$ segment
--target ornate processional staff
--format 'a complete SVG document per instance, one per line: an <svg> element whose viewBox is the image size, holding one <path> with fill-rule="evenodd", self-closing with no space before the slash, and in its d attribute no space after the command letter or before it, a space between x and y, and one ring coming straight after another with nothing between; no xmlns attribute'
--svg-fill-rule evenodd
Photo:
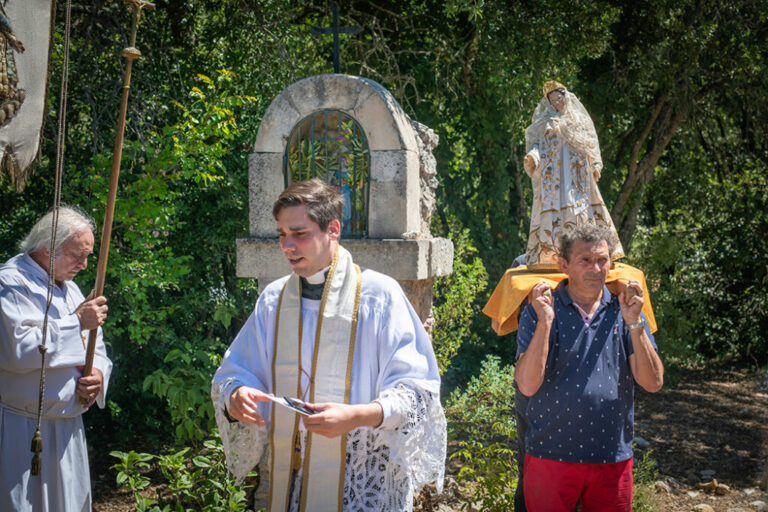
<svg viewBox="0 0 768 512"><path fill-rule="evenodd" d="M116 196L122 156L122 151L132 67L132 63L141 56L140 51L135 47L137 30L144 9L153 9L156 5L144 0L123 0L134 8L134 17L129 46L120 53L127 61L123 83L123 89L110 176L109 189L104 221L102 231L94 296L98 297L103 294ZM85 368L82 375L90 375L93 365L97 334L97 328L89 331ZM87 402L84 398L80 398L82 402Z"/></svg>

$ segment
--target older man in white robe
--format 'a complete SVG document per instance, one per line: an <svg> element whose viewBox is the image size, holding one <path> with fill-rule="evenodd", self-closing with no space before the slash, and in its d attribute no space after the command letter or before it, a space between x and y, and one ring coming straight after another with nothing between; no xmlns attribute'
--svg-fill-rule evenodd
<svg viewBox="0 0 768 512"><path fill-rule="evenodd" d="M91 492L87 448L81 415L95 402L103 409L112 364L107 356L100 327L107 315L106 298L85 298L72 279L87 266L87 259L94 249L93 221L75 208L62 207L59 211L53 269L55 283L49 315L46 342L45 383L40 430L43 444L41 472L39 476L30 475L31 441L36 428L42 356L38 348L41 344L49 278L52 213L45 215L33 228L20 245L22 252L0 266L0 510L30 512L91 511ZM82 375L86 352L85 332L98 328L98 337L92 374Z"/></svg>
<svg viewBox="0 0 768 512"><path fill-rule="evenodd" d="M217 420L230 469L241 480L260 460L261 495L269 511L395 511L412 510L414 496L424 484L435 481L440 490L444 472L446 425L439 399L440 378L430 339L398 283L387 276L355 266L349 253L339 245L343 199L336 189L317 179L292 184L278 199L273 209L284 255L293 269L293 273L267 286L259 298L254 311L226 353L213 381L212 395L217 411ZM286 397L303 401L312 414L300 415L273 400Z"/></svg>

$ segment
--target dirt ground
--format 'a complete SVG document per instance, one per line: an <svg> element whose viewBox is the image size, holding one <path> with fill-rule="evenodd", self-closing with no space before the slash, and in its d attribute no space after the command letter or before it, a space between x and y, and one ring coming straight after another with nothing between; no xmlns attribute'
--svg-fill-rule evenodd
<svg viewBox="0 0 768 512"><path fill-rule="evenodd" d="M649 448L638 450L638 457L646 450L652 450L651 457L657 461L661 481L668 485L657 484L654 495L657 511L711 510L700 505L707 505L716 512L761 510L760 501L768 505L768 376L765 371L735 369L723 363L699 368L669 368L664 389L656 395L638 391L636 398L636 434L650 443ZM718 490L712 483L714 479L721 485Z"/></svg>
<svg viewBox="0 0 768 512"><path fill-rule="evenodd" d="M732 367L726 364L712 364L697 368L668 368L664 390L654 395L638 390L636 397L636 435L648 442L648 447L638 449L636 455L639 460L648 449L658 466L658 479L647 491L653 510L675 512L729 512L768 511L768 374L764 371ZM115 462L107 455L93 449L92 468L95 512L128 512L134 510L132 496L115 488L115 472L108 467ZM431 505L424 508L445 512L461 509L463 492L450 482L444 496L429 500Z"/></svg>

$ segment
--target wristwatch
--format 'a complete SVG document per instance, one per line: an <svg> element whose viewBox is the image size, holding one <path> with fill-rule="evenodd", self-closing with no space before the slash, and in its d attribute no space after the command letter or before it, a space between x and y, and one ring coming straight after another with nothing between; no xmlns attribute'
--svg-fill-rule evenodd
<svg viewBox="0 0 768 512"><path fill-rule="evenodd" d="M628 325L628 329L631 331L638 328L642 328L644 327L646 322L642 317L638 322L631 324Z"/></svg>

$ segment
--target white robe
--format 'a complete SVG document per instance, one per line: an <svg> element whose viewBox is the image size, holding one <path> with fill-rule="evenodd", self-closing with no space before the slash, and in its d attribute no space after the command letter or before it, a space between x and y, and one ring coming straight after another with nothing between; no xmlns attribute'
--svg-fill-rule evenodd
<svg viewBox="0 0 768 512"><path fill-rule="evenodd" d="M42 411L41 432L43 443L41 476L30 476L31 451L30 447L36 424L40 376L41 357L38 347L42 341L42 328L47 295L48 273L27 255L21 253L0 266L0 511L43 512L75 511L91 511L91 491L86 441L81 415L85 412L76 393L77 379L83 375L76 367L85 363L85 350L78 317L73 312L86 299L73 281L66 281L56 287L49 315L46 359L45 392ZM107 355L99 328L94 363L104 376L102 388L96 402L103 409L112 365Z"/></svg>
<svg viewBox="0 0 768 512"><path fill-rule="evenodd" d="M365 404L375 400L382 404L384 422L377 428L362 427L347 433L347 461L345 480L345 510L388 511L411 510L414 495L422 485L434 481L442 488L446 445L446 423L439 399L440 378L431 342L416 314L396 281L377 272L364 270L356 340L351 379L350 404ZM255 309L228 350L213 380L212 393L217 412L217 419L229 466L235 476L241 478L262 459L266 462L269 427L258 427L251 424L229 423L223 414L231 394L237 387L244 385L271 393L271 374L276 313L280 293L287 276L269 285L258 299ZM302 299L303 361L311 361L320 300ZM270 422L271 402L261 402L258 410L266 421ZM262 476L260 491L264 493L264 478L268 464L262 463L260 468ZM305 391L309 389L309 374L303 372L302 385ZM293 493L293 504L298 502L298 493Z"/></svg>

